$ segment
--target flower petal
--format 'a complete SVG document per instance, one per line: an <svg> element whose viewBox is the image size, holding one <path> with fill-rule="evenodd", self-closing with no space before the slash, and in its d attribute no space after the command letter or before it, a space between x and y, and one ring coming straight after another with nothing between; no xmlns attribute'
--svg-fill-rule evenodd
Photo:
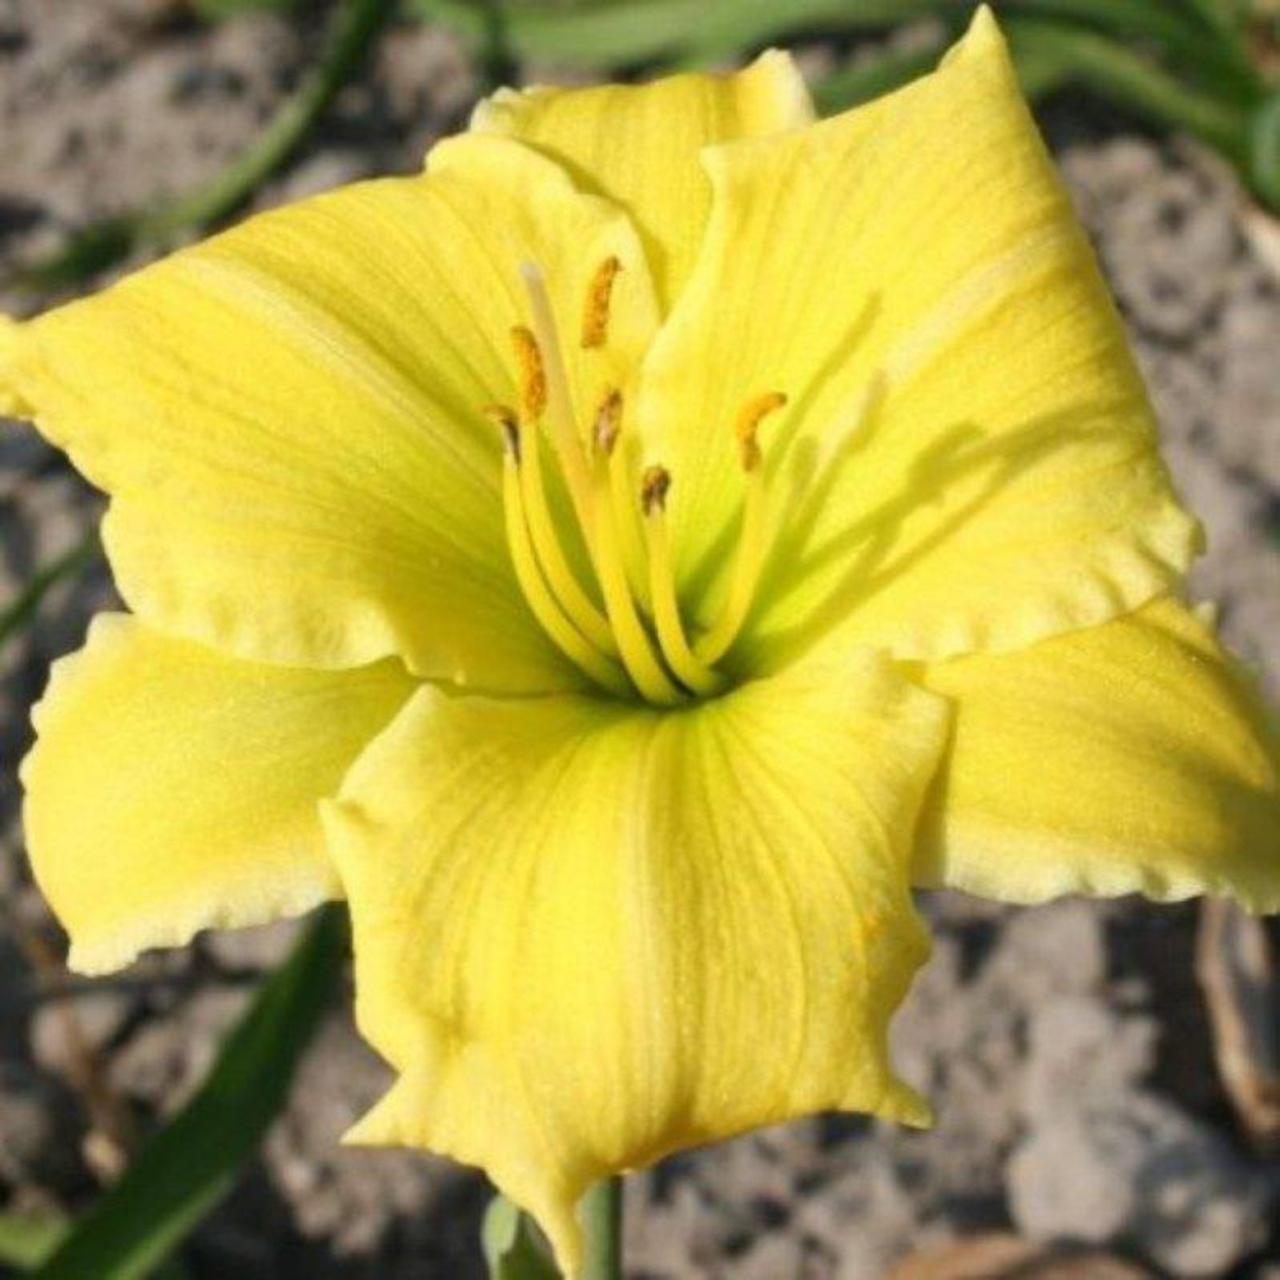
<svg viewBox="0 0 1280 1280"><path fill-rule="evenodd" d="M124 597L148 622L247 659L324 667L353 666L398 653L420 674L465 681L486 689L541 691L579 685L524 606L508 561L502 519L500 442L483 406L514 398L510 327L528 316L519 265L530 258L543 264L558 307L580 318L584 292L600 259L615 253L628 265L629 306L620 308L613 345L636 356L657 323L641 250L624 215L597 198L581 196L559 167L508 140L465 138L437 150L428 176L361 183L267 214L16 330L3 377L48 437L68 450L79 469L114 497L105 537Z"/></svg>
<svg viewBox="0 0 1280 1280"><path fill-rule="evenodd" d="M918 805L946 735L946 705L905 681L878 657L863 652L838 671L789 675L674 714L577 697L502 701L423 690L355 765L336 804L324 806L330 846L351 902L357 961L357 1015L364 1033L400 1072L396 1085L350 1137L357 1142L427 1146L479 1165L544 1223L569 1274L580 1256L573 1206L589 1183L605 1174L649 1163L669 1151L822 1108L873 1111L917 1124L927 1119L925 1106L891 1074L884 1045L887 1023L928 947L909 895L907 865Z"/></svg>
<svg viewBox="0 0 1280 1280"><path fill-rule="evenodd" d="M648 455L672 472L671 510L687 604L708 624L719 605L742 486L732 428L742 403L773 389L791 397L783 416L765 425L762 440L781 525L740 653L756 669L772 669L824 640L885 646L902 658L935 658L980 649L1012 648L1137 607L1175 581L1198 545L1198 529L1175 502L1158 452L1148 401L1092 254L1018 90L1002 39L986 10L936 73L893 95L797 134L718 147L707 154L716 197L703 258L651 355L640 416Z"/></svg>
<svg viewBox="0 0 1280 1280"><path fill-rule="evenodd" d="M1252 682L1219 646L1210 627L1173 600L1166 599L1106 625L1050 639L1018 653L976 656L927 667L923 683L955 702L954 740L922 825L917 877L994 898L1029 903L1068 893L1107 895L1140 892L1164 900L1208 892L1229 893L1256 911L1280 909L1280 761L1276 740Z"/></svg>
<svg viewBox="0 0 1280 1280"><path fill-rule="evenodd" d="M673 303L693 267L709 213L711 191L698 157L705 146L733 139L765 135L809 124L814 110L802 76L788 54L770 50L741 72L729 75L685 73L642 85L609 85L580 89L535 88L520 92L505 89L479 105L472 119L472 130L509 135L536 147L565 164L589 190L599 191L624 206L634 219L647 250L664 306Z"/></svg>
<svg viewBox="0 0 1280 1280"><path fill-rule="evenodd" d="M254 924L303 911L340 892L324 850L316 803L335 790L352 759L391 719L416 686L395 662L335 673L291 670L229 660L191 642L163 637L124 615L101 615L93 622L85 648L55 664L49 689L33 715L39 738L23 765L26 838L36 880L72 939L70 965L84 972L99 972L125 965L145 947L184 944L199 927Z"/></svg>

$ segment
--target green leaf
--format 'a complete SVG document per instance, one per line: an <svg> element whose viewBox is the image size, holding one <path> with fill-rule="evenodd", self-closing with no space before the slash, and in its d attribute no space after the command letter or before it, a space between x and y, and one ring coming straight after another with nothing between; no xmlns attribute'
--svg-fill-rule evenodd
<svg viewBox="0 0 1280 1280"><path fill-rule="evenodd" d="M1188 87L1153 61L1126 46L1097 33L1063 23L1010 17L1004 24L1016 57L1050 59L1060 73L1117 105L1165 127L1186 129L1223 153L1237 165L1244 164L1248 118L1242 110Z"/></svg>
<svg viewBox="0 0 1280 1280"><path fill-rule="evenodd" d="M1250 175L1253 186L1260 198L1275 212L1280 212L1280 92L1276 92L1255 115L1250 132Z"/></svg>
<svg viewBox="0 0 1280 1280"><path fill-rule="evenodd" d="M814 101L821 115L830 115L883 95L934 69L942 52L943 40L916 49L888 52L873 60L851 63L833 72L813 85Z"/></svg>
<svg viewBox="0 0 1280 1280"><path fill-rule="evenodd" d="M306 0L193 0L194 7L201 16L211 20L219 20L250 12L266 12L285 13L300 9Z"/></svg>
<svg viewBox="0 0 1280 1280"><path fill-rule="evenodd" d="M0 1263L25 1270L37 1266L47 1258L70 1231L71 1225L65 1217L55 1214L29 1215L6 1213L0 1215Z"/></svg>
<svg viewBox="0 0 1280 1280"><path fill-rule="evenodd" d="M379 32L394 14L398 0L347 0L333 15L324 50L291 96L284 100L262 132L225 170L191 193L155 208L136 210L96 223L75 235L51 257L15 272L14 282L22 287L46 289L75 283L122 260L139 246L166 248L188 231L223 220L240 208L297 151L340 90L359 68Z"/></svg>
<svg viewBox="0 0 1280 1280"><path fill-rule="evenodd" d="M501 41L509 55L601 69L645 62L659 57L698 61L724 58L765 41L817 30L843 31L896 25L911 18L949 8L947 0L737 0L578 0L573 3L555 3L551 0L409 0L413 11L476 42Z"/></svg>
<svg viewBox="0 0 1280 1280"><path fill-rule="evenodd" d="M71 549L35 574L12 601L0 609L0 650L19 631L32 621L43 599L58 584L84 570L93 561L99 550L97 531L93 530Z"/></svg>
<svg viewBox="0 0 1280 1280"><path fill-rule="evenodd" d="M516 1205L501 1195L496 1195L487 1208L481 1230L481 1244L491 1280L558 1280L559 1273L542 1248L532 1226Z"/></svg>
<svg viewBox="0 0 1280 1280"><path fill-rule="evenodd" d="M241 1169L284 1104L296 1066L331 998L345 953L345 924L340 907L322 907L285 965L263 985L246 1014L229 1035L207 1080L186 1107L151 1139L117 1185L94 1206L36 1275L36 1280L140 1280L151 1273L210 1209L233 1187Z"/></svg>

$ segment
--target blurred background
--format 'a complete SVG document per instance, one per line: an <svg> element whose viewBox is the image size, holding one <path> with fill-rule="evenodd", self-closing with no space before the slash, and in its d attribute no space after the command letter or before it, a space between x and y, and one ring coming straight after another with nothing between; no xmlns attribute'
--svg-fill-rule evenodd
<svg viewBox="0 0 1280 1280"><path fill-rule="evenodd" d="M1024 912L941 894L927 899L937 949L895 1027L902 1072L936 1100L938 1127L921 1135L854 1118L817 1118L668 1161L628 1186L628 1265L633 1280L730 1277L752 1280L1199 1277L1280 1280L1280 1081L1271 929L1221 906L1065 902ZM387 1086L387 1073L352 1030L340 919L204 937L188 950L152 957L115 979L86 983L63 970L64 940L28 880L15 775L50 660L80 644L89 615L115 600L92 530L102 503L29 429L0 427L0 1264L15 1275L102 1280L157 1274L169 1280L466 1280L486 1274L477 1235L489 1191L478 1175L422 1155L339 1149L337 1137ZM843 108L928 70L972 10L957 0L0 0L0 308L19 316L91 288L228 219L369 174L416 169L433 139L464 126L475 99L498 84L642 77L671 67L731 65L772 43L795 50L825 112ZM1211 534L1195 589L1220 604L1226 636L1280 693L1280 4L1239 0L1010 0L995 6L1013 41L1020 72L1118 298L1156 403L1173 472Z"/></svg>

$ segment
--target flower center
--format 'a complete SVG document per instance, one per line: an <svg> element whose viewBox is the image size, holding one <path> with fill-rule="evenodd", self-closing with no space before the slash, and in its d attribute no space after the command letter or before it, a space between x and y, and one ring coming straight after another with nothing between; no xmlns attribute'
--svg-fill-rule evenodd
<svg viewBox="0 0 1280 1280"><path fill-rule="evenodd" d="M738 455L745 486L743 512L732 576L724 609L710 629L695 637L684 622L677 597L666 504L673 478L663 466L651 466L638 476L623 442L625 407L621 391L607 389L585 434L576 418L561 341L541 269L527 262L521 272L529 296L531 324L514 326L511 335L520 391L519 411L497 404L485 410L502 430L504 442L504 509L507 539L516 577L532 613L557 647L599 686L616 695L669 707L720 691L726 681L716 666L736 640L748 615L764 559L767 504L758 429L765 418L785 405L786 396L770 391L743 406L736 427ZM580 346L585 351L607 347L613 291L622 264L613 256L602 263L591 280L583 307ZM554 517L543 470L543 443L560 471L593 580L584 586L572 567Z"/></svg>

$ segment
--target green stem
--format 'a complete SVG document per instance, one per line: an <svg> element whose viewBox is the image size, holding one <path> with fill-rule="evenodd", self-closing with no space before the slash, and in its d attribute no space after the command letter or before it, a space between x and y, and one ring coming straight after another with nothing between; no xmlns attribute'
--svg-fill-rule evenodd
<svg viewBox="0 0 1280 1280"><path fill-rule="evenodd" d="M72 283L116 263L140 244L169 245L184 231L218 222L236 211L292 155L363 60L377 32L393 13L399 0L348 0L339 12L319 61L311 68L293 95L284 103L264 130L224 171L202 187L157 208L122 214L84 230L54 257L23 272L23 282L39 287Z"/></svg>
<svg viewBox="0 0 1280 1280"><path fill-rule="evenodd" d="M582 1280L622 1280L622 1250L623 1185L621 1177L612 1177L601 1181L590 1189L583 1200L580 1211L585 1233L585 1254Z"/></svg>

